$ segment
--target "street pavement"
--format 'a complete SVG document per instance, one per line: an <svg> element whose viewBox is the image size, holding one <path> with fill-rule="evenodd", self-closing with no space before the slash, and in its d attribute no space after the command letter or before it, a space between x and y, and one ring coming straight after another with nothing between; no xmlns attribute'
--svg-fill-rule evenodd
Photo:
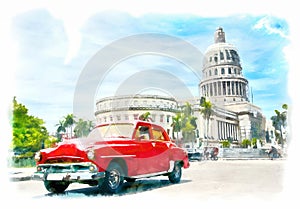
<svg viewBox="0 0 300 209"><path fill-rule="evenodd" d="M26 181L31 179L31 177L35 171L37 169L34 167L30 167L26 168L8 168L8 176L10 181Z"/></svg>
<svg viewBox="0 0 300 209"><path fill-rule="evenodd" d="M35 167L21 168L16 168L10 167L12 168L8 168L8 175L9 181L26 181L31 180L31 178L36 169ZM271 160L268 158L223 158L218 160L221 160L219 161L238 160ZM277 160L285 160L284 158L280 158L278 159L274 159Z"/></svg>

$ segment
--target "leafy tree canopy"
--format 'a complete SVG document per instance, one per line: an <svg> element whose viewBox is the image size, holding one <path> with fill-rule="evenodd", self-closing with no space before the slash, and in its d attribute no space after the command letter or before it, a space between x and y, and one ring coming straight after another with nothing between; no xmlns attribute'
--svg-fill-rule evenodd
<svg viewBox="0 0 300 209"><path fill-rule="evenodd" d="M27 157L32 157L36 151L40 150L40 149L44 148L44 143L49 137L47 130L44 125L44 121L37 117L28 114L28 109L22 104L18 103L14 96L13 103L13 118L12 122L13 132L12 148L14 152L20 155L25 155L25 153Z"/></svg>

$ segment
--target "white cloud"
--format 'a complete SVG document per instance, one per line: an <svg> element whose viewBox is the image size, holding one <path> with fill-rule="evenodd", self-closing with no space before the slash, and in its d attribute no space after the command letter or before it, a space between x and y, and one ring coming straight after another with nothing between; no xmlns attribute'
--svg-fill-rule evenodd
<svg viewBox="0 0 300 209"><path fill-rule="evenodd" d="M287 35L285 30L286 30L284 25L282 25L282 20L281 22L276 19L269 16L266 16L262 18L253 26L254 29L261 30L261 29L266 30L268 34L277 34L284 38L288 38L288 33Z"/></svg>

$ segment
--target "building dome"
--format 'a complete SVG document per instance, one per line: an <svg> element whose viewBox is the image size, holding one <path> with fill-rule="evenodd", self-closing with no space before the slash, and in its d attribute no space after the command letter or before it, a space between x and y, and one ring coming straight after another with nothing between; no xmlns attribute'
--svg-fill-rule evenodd
<svg viewBox="0 0 300 209"><path fill-rule="evenodd" d="M205 53L203 64L202 76L202 80L199 86L200 90L200 95L209 98L212 102L217 104L220 103L225 104L223 103L241 102L248 101L248 82L243 76L242 71L242 67L240 63L240 58L236 47L231 44L227 43L226 44L225 33L221 27L218 27L214 34L214 44L209 46Z"/></svg>

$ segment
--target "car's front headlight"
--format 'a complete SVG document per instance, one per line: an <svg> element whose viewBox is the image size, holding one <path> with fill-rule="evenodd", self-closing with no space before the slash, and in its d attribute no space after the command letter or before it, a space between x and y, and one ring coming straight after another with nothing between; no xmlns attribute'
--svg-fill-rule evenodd
<svg viewBox="0 0 300 209"><path fill-rule="evenodd" d="M40 151L38 151L37 153L36 151L34 158L36 162L39 162L40 161L42 156Z"/></svg>
<svg viewBox="0 0 300 209"><path fill-rule="evenodd" d="M94 160L95 158L95 154L93 149L91 149L87 151L87 156L90 160Z"/></svg>

